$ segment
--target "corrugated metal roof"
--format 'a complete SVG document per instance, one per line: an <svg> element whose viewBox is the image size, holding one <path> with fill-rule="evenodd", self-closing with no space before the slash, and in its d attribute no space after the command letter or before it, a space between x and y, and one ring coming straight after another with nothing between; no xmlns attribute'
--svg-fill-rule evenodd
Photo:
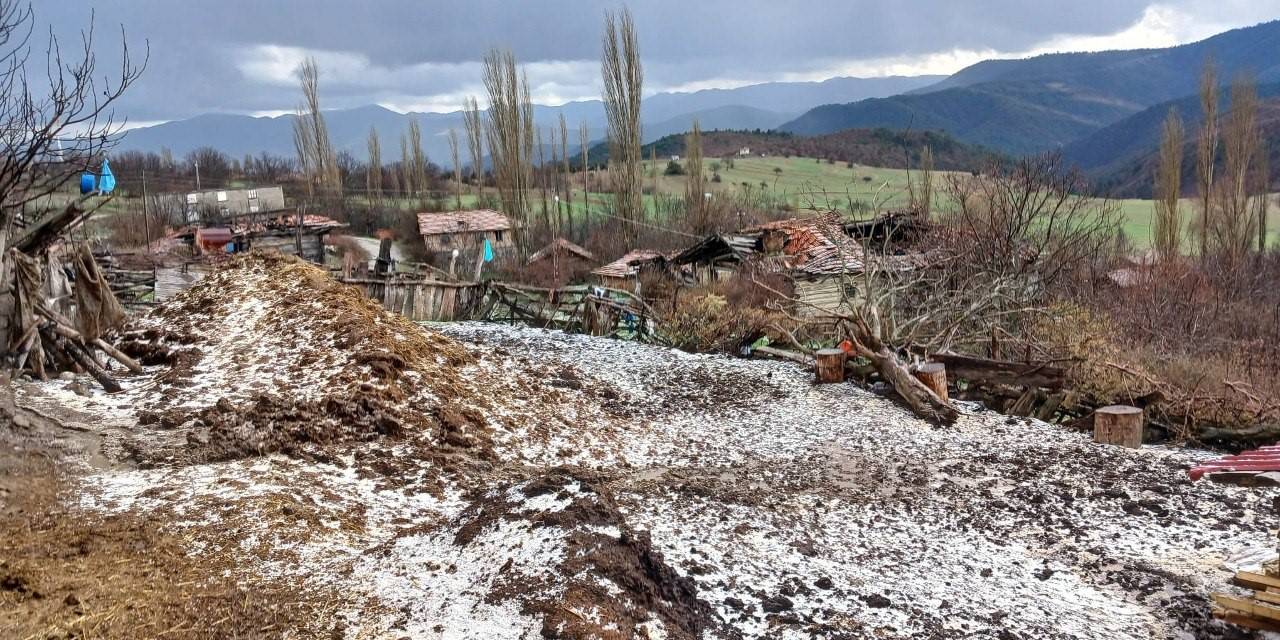
<svg viewBox="0 0 1280 640"><path fill-rule="evenodd" d="M419 232L424 236L438 235L467 232L505 231L511 228L511 223L503 213L492 210L471 210L437 213L418 213Z"/></svg>

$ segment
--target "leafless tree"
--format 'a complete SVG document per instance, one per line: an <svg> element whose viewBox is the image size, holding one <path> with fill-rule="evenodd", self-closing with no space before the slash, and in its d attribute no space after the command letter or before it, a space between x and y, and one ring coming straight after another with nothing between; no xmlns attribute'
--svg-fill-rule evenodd
<svg viewBox="0 0 1280 640"><path fill-rule="evenodd" d="M455 194L456 208L460 211L462 208L461 192L462 188L462 166L460 158L459 145L459 138L456 130L451 127L448 131L448 139L450 148L455 188Z"/></svg>
<svg viewBox="0 0 1280 640"><path fill-rule="evenodd" d="M532 140L531 122L532 107L529 97L527 80L518 70L513 53L494 49L486 57L484 63L484 80L490 103L486 121L486 131L494 177L505 212L513 220L513 238L521 259L527 256L529 247L527 242L529 169Z"/></svg>
<svg viewBox="0 0 1280 640"><path fill-rule="evenodd" d="M410 169L412 176L412 185L416 192L420 194L426 191L428 184L427 157L423 150L421 129L416 116L410 119L408 130L410 157L411 162Z"/></svg>
<svg viewBox="0 0 1280 640"><path fill-rule="evenodd" d="M402 192L405 197L412 197L416 190L417 185L414 184L413 162L410 150L407 134L402 133L400 138L401 158L399 169L400 171Z"/></svg>
<svg viewBox="0 0 1280 640"><path fill-rule="evenodd" d="M634 248L637 239L638 225L643 223L645 218L642 194L642 162L640 113L643 81L643 70L639 59L638 40L630 11L624 8L620 15L610 12L606 14L603 42L602 69L605 108L609 126L609 155L610 175L615 198L615 212L628 223L623 228L625 246L629 249Z"/></svg>
<svg viewBox="0 0 1280 640"><path fill-rule="evenodd" d="M1229 267L1241 264L1253 243L1253 211L1250 205L1250 163L1255 159L1258 136L1257 125L1258 98L1255 84L1251 77L1242 75L1232 81L1230 107L1224 118L1222 134L1223 144L1223 174L1217 187L1216 209L1210 220L1209 237L1209 251L1226 260Z"/></svg>
<svg viewBox="0 0 1280 640"><path fill-rule="evenodd" d="M1257 231L1257 252L1261 255L1266 252L1267 226L1269 212L1270 194L1269 146L1265 138L1259 138L1257 148L1257 157L1254 163L1254 173L1256 177L1254 181L1253 189L1255 204L1254 218Z"/></svg>
<svg viewBox="0 0 1280 640"><path fill-rule="evenodd" d="M1155 199L1154 206L1153 236L1154 249L1161 259L1166 261L1177 256L1181 246L1182 221L1179 209L1181 186L1184 131L1181 119L1176 109L1171 107L1165 121L1159 150L1154 192Z"/></svg>
<svg viewBox="0 0 1280 640"><path fill-rule="evenodd" d="M484 133L481 112L474 96L469 96L465 103L463 112L464 124L471 160L471 171L474 188L478 196L483 187L484 183L483 151Z"/></svg>
<svg viewBox="0 0 1280 640"><path fill-rule="evenodd" d="M341 197L342 190L341 179L337 164L336 154L332 146L321 109L318 93L318 68L314 58L308 57L299 67L298 71L305 104L298 109L294 123L294 140L300 166L311 190L329 197Z"/></svg>
<svg viewBox="0 0 1280 640"><path fill-rule="evenodd" d="M1197 183L1201 217L1197 226L1200 242L1200 254L1202 259L1208 256L1213 201L1214 172L1218 142L1218 83L1215 63L1211 60L1206 62L1202 74L1199 91L1202 115L1203 119L1197 142Z"/></svg>
<svg viewBox="0 0 1280 640"><path fill-rule="evenodd" d="M583 224L584 228L589 219L589 193L590 189L589 180L589 166L590 148L589 129L587 124L584 120L579 127L579 136L581 155L581 168L584 209L583 214Z"/></svg>
<svg viewBox="0 0 1280 640"><path fill-rule="evenodd" d="M60 40L50 33L44 45L44 61L35 60L33 37L35 18L32 7L17 0L0 0L0 147L0 250L5 247L16 226L29 224L44 215L50 204L47 198L92 163L101 160L120 141L123 124L115 119L113 105L140 76L149 58L149 49L140 64L133 60L123 28L121 32L122 50L118 67L100 75L95 50L93 16L73 52L65 56Z"/></svg>
<svg viewBox="0 0 1280 640"><path fill-rule="evenodd" d="M560 224L566 234L572 230L572 204L570 188L570 179L571 171L568 147L568 131L565 117L563 111L559 115L559 126L562 167L562 180L563 192L562 203L566 211L565 219Z"/></svg>
<svg viewBox="0 0 1280 640"><path fill-rule="evenodd" d="M366 177L366 188L369 197L375 204L380 202L382 194L382 164L380 142L376 128L371 126L367 142L369 161Z"/></svg>
<svg viewBox="0 0 1280 640"><path fill-rule="evenodd" d="M705 195L706 184L703 172L703 155L702 136L699 122L694 118L691 130L686 136L685 144L686 162L686 209L689 216L692 230L696 234L710 233L711 227Z"/></svg>

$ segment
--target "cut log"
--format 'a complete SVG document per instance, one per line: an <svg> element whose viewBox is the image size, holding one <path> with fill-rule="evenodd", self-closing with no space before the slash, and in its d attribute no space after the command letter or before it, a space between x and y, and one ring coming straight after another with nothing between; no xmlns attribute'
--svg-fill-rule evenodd
<svg viewBox="0 0 1280 640"><path fill-rule="evenodd" d="M978 384L1004 384L1023 387L1038 387L1056 389L1063 387L1066 381L1064 369L1046 364L1033 363L1032 364L972 357L949 353L935 353L930 355L930 360L945 364L948 371L952 378L962 379Z"/></svg>
<svg viewBox="0 0 1280 640"><path fill-rule="evenodd" d="M99 337L93 341L93 344L107 354L122 364L133 373L138 374L143 373L143 368L139 363L123 353Z"/></svg>
<svg viewBox="0 0 1280 640"><path fill-rule="evenodd" d="M946 368L943 363L932 362L919 365L912 374L919 380L944 402L949 400Z"/></svg>
<svg viewBox="0 0 1280 640"><path fill-rule="evenodd" d="M1142 409L1125 405L1110 405L1096 410L1094 414L1094 441L1099 443L1110 444L1132 448L1138 448L1142 445L1144 421Z"/></svg>
<svg viewBox="0 0 1280 640"><path fill-rule="evenodd" d="M821 349L815 352L815 367L817 381L821 383L834 383L845 382L845 367L846 353L841 349Z"/></svg>

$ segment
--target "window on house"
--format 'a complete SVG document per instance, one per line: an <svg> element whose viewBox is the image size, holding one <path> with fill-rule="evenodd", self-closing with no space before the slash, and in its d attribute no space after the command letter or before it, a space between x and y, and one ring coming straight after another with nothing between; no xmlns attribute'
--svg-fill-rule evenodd
<svg viewBox="0 0 1280 640"><path fill-rule="evenodd" d="M258 198L258 195L256 189L250 189L247 196L249 200L254 200Z"/></svg>
<svg viewBox="0 0 1280 640"><path fill-rule="evenodd" d="M494 238L495 242L502 242L503 240L503 234L504 232L500 230L496 231L495 232L495 236Z"/></svg>
<svg viewBox="0 0 1280 640"><path fill-rule="evenodd" d="M218 191L216 195L217 202L223 202L227 201L228 197L227 192L223 191Z"/></svg>

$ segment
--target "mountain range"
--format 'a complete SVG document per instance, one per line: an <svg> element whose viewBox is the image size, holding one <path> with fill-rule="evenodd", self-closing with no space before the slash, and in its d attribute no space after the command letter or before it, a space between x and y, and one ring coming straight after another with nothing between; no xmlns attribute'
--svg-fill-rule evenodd
<svg viewBox="0 0 1280 640"><path fill-rule="evenodd" d="M810 136L852 128L882 127L945 130L959 139L1017 155L1064 147L1155 105L1195 94L1202 66L1212 59L1224 84L1243 71L1251 74L1261 83L1280 81L1280 20L1229 31L1198 42L1164 49L1048 54L1020 60L989 60L972 65L937 83L893 96L818 107L781 126L781 130Z"/></svg>
<svg viewBox="0 0 1280 640"><path fill-rule="evenodd" d="M728 89L659 93L642 101L644 142L648 142L676 133L687 131L695 118L704 129L772 129L815 106L828 103L886 96L916 89L941 81L944 76L881 77L877 78L834 78L819 82L773 82ZM294 156L292 128L295 116L260 117L225 114L207 114L128 131L118 150L158 151L166 147L178 158L199 147L211 146L233 157L265 153ZM366 159L367 137L371 127L378 129L386 157L391 160L400 135L407 130L409 121L416 118L422 130L424 151L437 164L449 165L448 129L462 130L462 112L438 113L401 113L375 105L323 112L335 149ZM593 141L603 138L606 118L601 100L571 102L555 107L535 105L534 118L539 127L557 126L562 112L570 128L570 146L577 147L579 123L586 123Z"/></svg>
<svg viewBox="0 0 1280 640"><path fill-rule="evenodd" d="M1257 79L1266 114L1275 114L1280 98L1280 20L1224 32L1201 41L1169 48L1087 53L1055 53L1020 59L982 61L946 77L835 78L820 82L774 82L736 88L654 94L642 102L643 141L647 144L687 131L696 118L704 130L767 131L822 140L803 145L787 140L788 149L814 148L835 161L889 154L888 147L873 153L867 144L891 144L883 135L859 134L832 136L842 131L888 129L907 135L919 132L945 132L946 138L966 146L961 158L979 158L989 151L1013 156L1058 149L1099 184L1125 195L1142 195L1149 190L1150 167L1162 120L1171 108L1179 109L1190 133L1200 118L1196 94L1202 67L1211 60L1224 87L1241 73ZM119 148L157 151L163 146L179 156L201 146L212 146L234 157L263 152L293 156L292 115L269 118L212 114L133 130ZM364 159L368 129L375 126L382 136L385 159L397 159L397 140L412 118L422 126L425 152L438 164L448 165L447 129L462 129L461 113L400 113L376 106L324 112L335 147ZM603 139L606 119L600 100L534 107L537 124L550 127L563 114L571 127L571 152L577 154L579 123L585 123L594 142ZM1262 132L1280 149L1280 121ZM1271 164L1280 175L1280 161Z"/></svg>

